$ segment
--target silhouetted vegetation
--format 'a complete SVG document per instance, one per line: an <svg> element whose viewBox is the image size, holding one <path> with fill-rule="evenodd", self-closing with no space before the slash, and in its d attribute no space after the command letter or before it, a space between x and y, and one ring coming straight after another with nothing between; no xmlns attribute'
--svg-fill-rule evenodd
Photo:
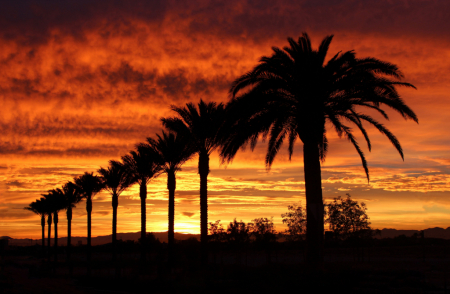
<svg viewBox="0 0 450 294"><path fill-rule="evenodd" d="M360 252L383 243L374 238L364 203L338 197L324 208L321 178L321 162L325 161L328 148L326 124L332 126L339 136L348 139L359 155L368 180L369 172L365 157L351 129L346 123L351 123L361 131L370 151L372 145L362 122L370 124L387 137L403 159L403 151L397 138L383 125L359 109L374 110L388 120L388 116L381 106L387 106L406 118L418 122L417 116L402 100L397 91L398 86L415 87L400 80L404 77L396 65L373 58L357 58L354 51L340 52L330 59L326 57L333 35L324 38L316 51L312 48L309 36L305 33L297 41L288 37L289 45L281 49L274 47L272 56L262 56L259 64L233 82L230 89L231 99L228 104L210 102L188 103L183 107L170 106L177 116L160 119L167 131L138 145L129 154L122 156L122 162L110 161L109 167L98 169L99 176L86 172L60 188L53 189L25 208L41 216L43 247L46 216L48 224L48 253L50 254L51 223L55 225L55 265L58 257L58 211L65 209L67 213L68 231L67 260L70 260L70 243L72 210L81 199L86 199L87 223L87 246L74 248L75 256L83 249L87 249L87 263L91 266L91 218L93 197L104 188L111 193L113 214L112 229L112 243L94 248L99 268L111 266L106 262L102 264L102 254L110 252L125 268L115 266L116 276L124 276L127 267L134 269L134 252L140 250L141 271L145 271L144 262L149 253L148 264L156 264L158 277L177 270L218 263L218 255L224 263L224 253L231 252L238 266L247 266L249 254L264 252L266 263L278 262L273 253L293 257L298 262L306 260L313 270L320 269L324 258L324 249L348 247ZM288 205L288 212L282 215L283 221L288 227L284 234L276 233L272 218L257 218L248 223L234 219L225 229L219 220L210 224L208 237L208 188L209 162L212 152L219 150L222 163L231 162L239 150L245 149L247 145L253 150L261 137L268 140L268 148L265 160L266 168L269 170L284 141L288 141L289 160L293 152L295 143L299 138L303 145L306 210L300 205ZM200 178L200 244L196 238L177 242L174 237L176 173L194 154L198 154L198 171ZM162 243L146 232L146 210L147 184L162 173L167 173L168 205L168 244ZM118 198L121 192L134 184L139 184L141 205L141 237L138 243L116 240ZM324 241L324 223L329 224L330 231L326 232ZM292 250L296 253L292 256L282 250ZM289 242L276 242L279 237ZM213 251L209 253L208 240ZM153 268L146 271L154 273Z"/></svg>

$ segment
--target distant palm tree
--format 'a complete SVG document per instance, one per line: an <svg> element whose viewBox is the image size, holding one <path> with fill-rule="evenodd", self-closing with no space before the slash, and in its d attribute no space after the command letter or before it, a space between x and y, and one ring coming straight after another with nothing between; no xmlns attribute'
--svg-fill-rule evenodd
<svg viewBox="0 0 450 294"><path fill-rule="evenodd" d="M97 176L92 173L85 172L82 176L76 177L74 180L77 187L82 194L82 197L86 199L87 223L88 236L87 237L87 258L89 262L91 259L91 224L92 202L92 198L103 189L103 185L101 179Z"/></svg>
<svg viewBox="0 0 450 294"><path fill-rule="evenodd" d="M29 206L23 208L26 210L32 211L33 212L41 217L42 237L42 247L44 251L45 249L45 220L46 212L44 202L39 199L29 204Z"/></svg>
<svg viewBox="0 0 450 294"><path fill-rule="evenodd" d="M113 216L112 225L112 233L113 255L113 260L117 259L116 258L116 245L117 237L116 239L117 227L117 219L118 199L121 193L131 185L130 179L127 175L127 171L122 163L117 161L111 160L107 168L101 168L97 171L100 175L105 189L111 193L112 197Z"/></svg>
<svg viewBox="0 0 450 294"><path fill-rule="evenodd" d="M189 134L192 146L195 151L199 156L198 170L200 177L200 225L202 253L202 264L206 263L207 259L208 215L207 186L207 179L209 172L209 159L212 152L221 145L222 139L221 131L223 123L225 119L225 109L222 103L218 104L214 102L206 103L200 100L197 108L193 103L189 103L183 108L172 106L172 110L176 112L179 117L163 118L161 120L166 128L177 133Z"/></svg>
<svg viewBox="0 0 450 294"><path fill-rule="evenodd" d="M81 192L77 186L72 182L70 181L64 185L62 189L62 194L64 198L65 206L64 204L64 209L66 209L67 223L68 223L67 228L67 260L70 260L71 248L71 233L72 215L72 211L78 203L82 200L82 196Z"/></svg>
<svg viewBox="0 0 450 294"><path fill-rule="evenodd" d="M145 261L146 257L145 247L146 241L146 207L147 189L147 185L152 178L156 178L163 171L158 163L157 155L149 149L138 147L136 151L131 151L129 155L122 156L122 160L129 178L130 183L134 184L135 183L139 184L140 188L141 210L141 261Z"/></svg>
<svg viewBox="0 0 450 294"><path fill-rule="evenodd" d="M45 215L47 215L47 225L48 229L47 234L47 249L48 257L50 260L51 250L51 226L53 221L52 214L53 214L51 205L49 200L47 200L47 194L42 194L40 195L44 197L41 197L39 201L41 202L43 210L45 211Z"/></svg>
<svg viewBox="0 0 450 294"><path fill-rule="evenodd" d="M312 50L309 36L305 33L296 41L288 37L289 46L282 49L273 47L274 53L269 57L264 56L256 67L233 82L230 91L233 97L228 106L229 116L229 135L221 150L222 160L230 162L238 151L249 143L253 151L260 134L263 139L269 138L267 154L265 160L267 169L269 169L284 140L288 141L289 159L293 152L294 143L298 137L303 143L303 150L307 220L308 259L311 265L319 266L323 257L323 204L321 182L321 161L325 160L328 143L326 135L326 123L333 127L339 136L343 136L351 142L360 156L368 179L369 175L366 159L355 138L351 128L343 123L351 122L360 130L371 149L370 141L362 122L364 121L372 125L388 138L403 158L403 153L399 141L389 130L370 116L358 111L360 108L374 110L387 119L387 114L379 107L383 104L398 112L406 119L411 119L418 122L417 115L402 101L395 86L415 87L408 83L398 82L403 76L396 65L373 58L356 58L355 53L351 51L337 54L325 63L326 55L333 36L329 36L324 39L317 50Z"/></svg>
<svg viewBox="0 0 450 294"><path fill-rule="evenodd" d="M57 261L58 238L58 221L59 223L58 212L61 210L65 208L65 201L63 193L61 189L51 189L53 190L49 190L47 194L43 195L45 199L49 209L50 213L53 213L54 233L54 247L55 261Z"/></svg>
<svg viewBox="0 0 450 294"><path fill-rule="evenodd" d="M169 259L172 263L173 259L174 233L175 203L176 173L181 170L181 166L193 156L194 151L189 143L189 137L181 133L175 134L171 132L167 133L163 131L161 136L157 134L157 139L147 138L147 144L142 144L140 148L147 148L153 150L158 155L160 164L162 168L163 172L167 174L167 188L169 192L168 215L169 221L168 230Z"/></svg>

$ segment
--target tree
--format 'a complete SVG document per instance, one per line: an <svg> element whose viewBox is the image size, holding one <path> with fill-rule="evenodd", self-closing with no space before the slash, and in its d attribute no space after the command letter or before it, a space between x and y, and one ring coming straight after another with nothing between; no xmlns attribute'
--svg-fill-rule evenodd
<svg viewBox="0 0 450 294"><path fill-rule="evenodd" d="M176 134L172 132L167 133L162 130L162 136L157 134L157 139L147 138L147 144L140 145L141 148L146 148L157 155L159 164L163 172L167 174L167 187L169 196L168 207L168 235L169 255L169 259L172 263L173 256L174 236L175 203L176 177L176 173L181 170L181 166L187 161L192 158L194 151L192 147L189 143L189 139L188 134L183 134L181 131Z"/></svg>
<svg viewBox="0 0 450 294"><path fill-rule="evenodd" d="M26 210L32 211L33 212L41 217L42 237L42 247L44 251L45 249L45 217L47 213L45 209L45 205L43 201L39 199L29 204L29 206L23 208Z"/></svg>
<svg viewBox="0 0 450 294"><path fill-rule="evenodd" d="M288 228L285 232L288 240L293 241L300 241L303 237L306 230L306 212L300 201L298 205L296 204L288 205L288 212L281 215L283 224L287 224Z"/></svg>
<svg viewBox="0 0 450 294"><path fill-rule="evenodd" d="M191 141L191 145L196 153L199 155L198 172L200 176L200 211L201 251L201 260L204 265L207 261L208 216L207 185L207 180L209 172L209 159L212 152L221 145L223 138L222 132L223 130L222 126L225 118L225 109L222 103L218 104L214 102L206 103L200 100L197 108L193 103L189 103L183 108L172 106L172 110L177 113L179 117L166 118L162 118L163 125L170 130L177 133L189 134Z"/></svg>
<svg viewBox="0 0 450 294"><path fill-rule="evenodd" d="M219 220L218 219L215 223L209 222L209 226L208 230L209 234L209 241L212 241L219 242L223 241L226 236L226 232Z"/></svg>
<svg viewBox="0 0 450 294"><path fill-rule="evenodd" d="M237 222L236 218L227 226L226 237L228 241L229 242L239 244L243 244L249 242L250 240L251 228L251 224L247 224L242 221L238 222Z"/></svg>
<svg viewBox="0 0 450 294"><path fill-rule="evenodd" d="M156 178L160 174L162 170L155 152L150 149L137 146L137 151L131 151L130 154L123 156L122 159L130 183L134 184L135 183L139 184L140 188L141 210L141 261L144 262L146 258L145 248L146 232L146 207L147 189L147 185L152 178Z"/></svg>
<svg viewBox="0 0 450 294"><path fill-rule="evenodd" d="M49 190L47 194L41 195L44 196L48 211L51 215L53 212L54 234L54 255L55 261L57 261L58 238L58 224L59 220L58 213L61 210L65 208L65 201L63 193L61 189L51 189L53 190Z"/></svg>
<svg viewBox="0 0 450 294"><path fill-rule="evenodd" d="M66 209L67 223L67 260L70 260L71 248L71 232L72 216L73 208L82 200L82 196L80 191L76 185L70 181L65 184L62 188L61 192L64 199L64 209Z"/></svg>
<svg viewBox="0 0 450 294"><path fill-rule="evenodd" d="M82 176L76 177L74 180L77 187L82 194L82 197L86 199L87 223L88 236L87 237L87 260L90 261L91 259L91 217L93 205L92 201L93 197L103 189L103 185L101 179L92 173L85 172Z"/></svg>
<svg viewBox="0 0 450 294"><path fill-rule="evenodd" d="M116 260L116 247L117 239L116 235L117 231L117 211L119 202L118 199L121 193L131 185L130 177L128 177L127 171L123 163L117 161L111 160L107 168L100 168L98 171L99 174L104 187L110 193L112 197L113 216L112 225L112 233L113 255L113 260Z"/></svg>
<svg viewBox="0 0 450 294"><path fill-rule="evenodd" d="M338 237L345 239L353 235L353 236L371 229L370 226L369 218L366 212L367 208L364 202L359 203L356 201L352 200L350 194L346 194L347 198L343 199L340 195L327 205L327 210L325 222L329 224L329 229Z"/></svg>
<svg viewBox="0 0 450 294"><path fill-rule="evenodd" d="M413 85L399 81L403 76L396 65L373 58L356 58L355 51L339 52L325 63L326 55L333 36L325 37L317 50L313 50L308 35L305 33L296 41L288 37L289 46L280 49L273 46L274 53L269 57L262 57L259 64L250 71L235 80L230 89L233 98L227 106L228 120L227 124L228 134L221 150L221 156L224 162L230 162L239 149L244 149L249 142L253 150L261 134L264 141L268 137L268 147L265 159L266 166L269 170L284 140L288 141L289 158L291 158L295 141L299 138L303 144L303 151L307 220L307 239L308 261L312 268L319 268L323 259L323 234L324 230L321 176L321 164L325 159L328 147L326 122L333 127L339 136L343 136L351 142L360 156L368 179L369 173L365 157L350 127L343 122L353 123L362 133L371 151L371 147L368 135L362 122L369 123L388 138L403 158L403 151L397 138L383 125L370 116L358 111L366 109L373 110L388 118L381 106L386 105L399 113L406 119L411 119L418 122L417 116L403 101L396 90L397 86L415 87Z"/></svg>
<svg viewBox="0 0 450 294"><path fill-rule="evenodd" d="M255 242L266 243L276 241L276 232L275 227L273 221L273 217L269 218L256 218L251 221L253 222L249 224L249 228L250 232L255 238Z"/></svg>

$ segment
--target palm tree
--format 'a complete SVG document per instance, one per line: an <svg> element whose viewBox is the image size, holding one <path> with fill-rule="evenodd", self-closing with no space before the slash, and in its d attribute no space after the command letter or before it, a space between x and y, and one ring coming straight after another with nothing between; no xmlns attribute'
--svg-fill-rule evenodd
<svg viewBox="0 0 450 294"><path fill-rule="evenodd" d="M141 211L141 261L144 262L146 258L145 246L146 242L146 207L147 189L147 185L152 178L156 178L161 172L161 168L158 162L156 154L147 148L140 148L139 145L136 151L131 151L130 154L123 156L122 159L124 165L131 184L137 183L140 187Z"/></svg>
<svg viewBox="0 0 450 294"><path fill-rule="evenodd" d="M116 258L116 245L117 237L116 239L117 225L117 217L118 199L121 193L130 186L129 176L127 178L127 172L123 164L117 161L111 160L107 168L101 168L97 171L101 176L102 181L105 189L111 193L112 197L113 216L112 227L113 260L117 259Z"/></svg>
<svg viewBox="0 0 450 294"><path fill-rule="evenodd" d="M353 123L360 130L371 149L370 141L362 122L366 121L387 137L403 158L403 153L399 141L387 128L370 116L358 111L367 108L376 111L387 119L387 114L380 108L383 104L398 112L406 119L411 119L418 123L417 115L402 101L395 86L415 87L413 85L399 81L403 76L396 65L373 58L357 58L352 50L344 53L339 52L325 64L325 58L333 36L329 36L324 39L317 50L312 50L309 36L305 33L296 41L288 37L289 46L282 49L274 47L272 56L261 58L259 64L250 71L235 80L230 89L232 99L229 104L229 135L221 150L221 156L224 162L230 162L240 148L244 148L249 143L253 151L260 134L263 139L269 138L267 154L265 160L266 166L269 170L274 159L284 140L288 141L289 159L293 152L294 143L298 137L303 143L305 190L307 206L307 228L308 260L312 266L319 266L321 262L324 224L323 219L323 206L321 182L321 162L325 160L328 143L326 135L326 123L333 127L339 136L343 136L351 142L361 158L363 167L369 181L369 174L366 159L354 136L351 128L345 122Z"/></svg>
<svg viewBox="0 0 450 294"><path fill-rule="evenodd" d="M49 194L42 194L40 195L44 197L41 197L39 201L40 201L43 207L42 208L44 212L47 217L48 232L47 233L47 244L48 258L50 261L51 247L50 243L51 241L51 225L53 221L52 214L52 209L49 199L48 201L46 196Z"/></svg>
<svg viewBox="0 0 450 294"><path fill-rule="evenodd" d="M66 209L67 223L68 224L67 229L67 260L70 260L71 246L71 233L72 215L72 211L78 203L82 200L82 196L80 191L76 185L70 181L64 185L62 189L62 194L64 198L64 209Z"/></svg>
<svg viewBox="0 0 450 294"><path fill-rule="evenodd" d="M44 202L39 199L29 204L29 206L23 208L26 210L32 211L33 212L41 217L42 237L42 247L44 251L45 249L45 220L46 212Z"/></svg>
<svg viewBox="0 0 450 294"><path fill-rule="evenodd" d="M153 150L158 155L160 164L163 172L167 174L167 188L169 192L168 215L169 220L168 225L168 234L169 256L170 264L173 260L174 232L175 203L176 173L181 170L181 166L192 157L193 151L189 143L189 137L181 133L175 134L171 132L167 133L162 130L162 136L157 134L157 139L147 138L147 144L142 144L140 148L147 148Z"/></svg>
<svg viewBox="0 0 450 294"><path fill-rule="evenodd" d="M43 195L46 201L50 214L53 213L54 233L54 247L55 261L57 261L58 238L58 221L59 223L58 212L61 210L65 208L65 201L63 193L61 189L51 189L53 190L49 190L47 194Z"/></svg>
<svg viewBox="0 0 450 294"><path fill-rule="evenodd" d="M103 189L103 185L101 179L97 176L92 173L85 172L83 175L76 178L74 180L77 187L82 194L82 197L86 199L87 223L88 236L87 237L87 258L89 262L91 259L91 224L92 202L92 198L99 192Z"/></svg>
<svg viewBox="0 0 450 294"><path fill-rule="evenodd" d="M200 220L202 255L202 264L206 263L207 255L208 213L207 188L207 180L209 172L209 159L212 152L221 145L222 139L221 133L223 122L225 118L225 109L222 103L218 104L214 102L206 103L200 100L197 108L193 103L189 103L183 108L172 106L172 110L176 112L179 117L163 118L161 120L164 126L173 132L189 134L193 148L199 156L198 170L200 177Z"/></svg>

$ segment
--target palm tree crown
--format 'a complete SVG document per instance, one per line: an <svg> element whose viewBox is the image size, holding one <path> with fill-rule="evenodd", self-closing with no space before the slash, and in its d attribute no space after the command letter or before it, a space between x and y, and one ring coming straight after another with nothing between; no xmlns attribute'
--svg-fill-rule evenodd
<svg viewBox="0 0 450 294"><path fill-rule="evenodd" d="M272 56L261 58L260 63L254 69L235 80L230 90L233 98L230 104L233 126L241 129L228 138L221 153L225 161L230 161L239 149L249 143L254 149L259 135L269 139L266 163L269 169L283 141L287 138L290 158L292 154L294 143L298 137L305 143L319 144L321 161L325 160L327 148L326 122L329 122L340 136L344 136L353 144L361 158L368 179L369 174L365 158L350 128L344 122L353 123L362 132L370 151L371 147L369 138L362 122L365 121L374 126L389 139L403 158L403 153L399 141L391 132L369 115L357 111L356 107L374 109L387 119L387 114L379 107L383 104L398 112L404 117L418 122L417 116L401 99L395 87L399 86L414 87L412 84L397 81L403 77L396 65L373 58L358 59L353 51L338 53L325 63L326 54L333 36L329 36L324 39L317 50L313 50L308 36L305 32L297 42L288 37L290 46L282 49L274 47ZM237 96L241 91L250 88L250 90Z"/></svg>
<svg viewBox="0 0 450 294"><path fill-rule="evenodd" d="M298 137L303 143L303 152L306 200L307 208L307 226L308 258L313 267L318 266L322 260L323 224L323 206L320 162L325 160L328 145L326 123L332 126L339 136L344 136L353 144L360 157L368 179L369 173L365 157L353 134L352 130L346 123L352 123L362 132L370 151L371 143L362 122L367 122L372 125L388 138L403 158L403 153L399 141L387 128L370 116L360 112L360 108L375 110L387 119L387 114L380 106L385 105L398 112L406 119L411 119L418 122L417 115L402 101L395 86L415 87L409 83L399 82L403 76L396 65L373 58L356 58L354 51L339 52L326 62L326 55L333 36L325 37L317 50L313 50L308 35L305 33L296 41L288 37L289 46L280 49L273 46L274 53L269 57L262 57L259 64L249 72L235 80L230 90L232 97L227 109L229 115L227 125L230 130L221 150L222 161L230 162L240 148L245 148L249 142L253 151L260 135L263 140L269 139L265 163L269 170L283 142L288 141L289 158L291 158L295 141Z"/></svg>

